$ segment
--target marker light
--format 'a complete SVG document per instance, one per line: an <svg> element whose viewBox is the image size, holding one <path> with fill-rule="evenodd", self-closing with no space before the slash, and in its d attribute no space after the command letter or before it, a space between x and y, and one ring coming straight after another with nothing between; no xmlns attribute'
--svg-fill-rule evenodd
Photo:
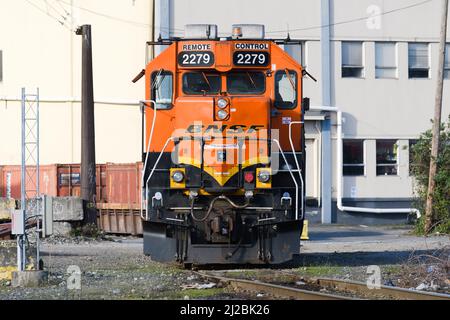
<svg viewBox="0 0 450 320"><path fill-rule="evenodd" d="M220 109L224 109L228 104L228 101L224 99L219 99L217 102L217 104Z"/></svg>
<svg viewBox="0 0 450 320"><path fill-rule="evenodd" d="M227 118L228 117L228 113L227 112L223 110L219 110L217 113L218 118L219 120L223 120Z"/></svg>

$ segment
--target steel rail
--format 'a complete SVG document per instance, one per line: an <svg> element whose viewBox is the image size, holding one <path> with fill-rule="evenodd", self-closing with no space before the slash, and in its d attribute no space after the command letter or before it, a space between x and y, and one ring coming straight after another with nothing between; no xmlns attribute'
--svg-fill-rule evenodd
<svg viewBox="0 0 450 320"><path fill-rule="evenodd" d="M324 293L300 289L257 281L238 279L212 275L208 273L194 271L194 273L202 277L218 282L226 283L232 287L235 290L251 291L260 293L263 292L267 293L273 296L290 299L307 300L355 300L355 298L344 296Z"/></svg>
<svg viewBox="0 0 450 320"><path fill-rule="evenodd" d="M315 280L318 285L341 291L353 292L359 295L363 294L366 298L384 296L382 297L391 298L406 300L406 299L421 300L450 300L450 295L430 292L425 292L410 290L410 289L394 287L382 285L378 288L369 289L366 283L348 280L344 280L327 278L319 278Z"/></svg>

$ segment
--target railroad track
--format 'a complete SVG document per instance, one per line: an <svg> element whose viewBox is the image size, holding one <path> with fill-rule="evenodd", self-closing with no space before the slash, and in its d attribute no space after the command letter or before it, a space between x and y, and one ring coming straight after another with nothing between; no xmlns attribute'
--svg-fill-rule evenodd
<svg viewBox="0 0 450 320"><path fill-rule="evenodd" d="M355 298L339 295L330 294L295 288L286 286L251 280L240 279L224 277L202 272L195 271L196 274L202 277L215 282L222 282L227 284L237 291L250 291L260 293L264 292L265 293L275 297L280 297L289 299L308 300L354 300Z"/></svg>
<svg viewBox="0 0 450 320"><path fill-rule="evenodd" d="M287 284L283 285L251 280L225 277L204 272L196 272L196 274L211 281L225 283L229 285L234 289L238 291L248 291L267 294L274 297L279 297L288 299L311 300L351 300L368 299L411 300L450 300L450 295L436 293L424 292L401 288L385 286L383 285L378 289L369 289L365 283L347 280L343 280L327 278L320 278L308 280L305 283L315 287L315 290L306 290L297 288ZM333 293L326 293L320 292L320 288L325 289Z"/></svg>
<svg viewBox="0 0 450 320"><path fill-rule="evenodd" d="M340 291L352 292L358 295L362 295L368 298L398 299L401 300L450 300L450 295L428 292L423 292L409 289L387 286L381 285L380 288L369 289L366 283L359 282L348 280L342 280L326 278L316 279L316 283L321 286Z"/></svg>

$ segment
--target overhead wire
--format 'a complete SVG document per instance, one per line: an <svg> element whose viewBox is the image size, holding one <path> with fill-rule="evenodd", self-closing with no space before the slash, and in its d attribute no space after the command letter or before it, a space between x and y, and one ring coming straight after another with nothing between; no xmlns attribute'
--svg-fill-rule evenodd
<svg viewBox="0 0 450 320"><path fill-rule="evenodd" d="M153 26L151 24L129 20L118 17L113 16L100 12L84 7L77 5L75 5L66 1L62 0L57 0L58 2L74 8L82 10L98 16L99 16L112 20L118 21L124 23L130 24L135 26L148 28ZM155 28L166 31L172 32L174 33L178 31L183 33L184 29L178 28L170 28L155 26Z"/></svg>
<svg viewBox="0 0 450 320"><path fill-rule="evenodd" d="M38 10L42 13L46 15L59 23L60 25L73 32L74 30L66 24L66 21L63 21L53 15L48 11L45 10L30 0L25 0L28 4L32 6Z"/></svg>
<svg viewBox="0 0 450 320"><path fill-rule="evenodd" d="M267 31L266 34L275 33L285 33L289 32L290 33L299 31L303 31L310 30L326 28L350 23L362 21L371 18L382 16L401 11L420 6L435 1L433 0L426 0L417 3L402 7L382 12L381 13L368 16L360 17L356 18L328 24L308 27L290 29L286 30Z"/></svg>
<svg viewBox="0 0 450 320"><path fill-rule="evenodd" d="M68 16L70 16L70 14L66 15L63 14L52 5L49 1L50 0L41 0L44 1L46 6L47 12L49 11L49 7L51 9L59 16L65 21L66 21Z"/></svg>
<svg viewBox="0 0 450 320"><path fill-rule="evenodd" d="M29 0L24 0L43 13L55 20L63 26L72 31L75 31L66 25L67 17L71 15L63 5L64 5L79 9L101 17L133 25L139 27L143 27L148 28L153 26L151 24L129 20L113 16L87 8L72 4L64 0L56 0L56 2L66 15L65 16L46 0L44 0L45 4L54 10L63 20L60 19L51 14L48 10L46 11ZM393 9L376 14L367 16L350 19L333 23L322 25L313 26L297 28L291 28L280 30L270 30L265 32L266 34L285 33L292 33L302 31L312 30L325 28L362 21L366 20L370 18L379 17L406 10L433 2L435 0L427 0L402 7ZM174 35L183 32L184 30L180 28L170 28L155 26L155 28L161 31L168 31Z"/></svg>

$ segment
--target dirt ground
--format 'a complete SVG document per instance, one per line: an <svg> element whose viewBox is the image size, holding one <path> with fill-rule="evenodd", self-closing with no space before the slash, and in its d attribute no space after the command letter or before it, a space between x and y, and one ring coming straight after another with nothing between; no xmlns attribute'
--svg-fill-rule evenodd
<svg viewBox="0 0 450 320"><path fill-rule="evenodd" d="M0 300L11 299L240 299L241 295L200 278L191 271L181 268L175 264L163 264L155 262L142 254L142 238L110 236L100 241L79 239L71 240L57 238L46 240L41 248L45 269L49 271L49 285L37 288L13 288L8 281L0 281ZM450 286L448 269L442 270L442 263L448 264L450 241L449 236L435 236L427 238L412 236L409 229L389 226L377 227L355 226L311 226L309 235L311 240L302 242L301 255L291 265L278 268L256 268L233 270L227 272L228 276L233 276L264 280L269 277L293 274L299 277L330 277L366 281L368 265L380 266L382 284L440 292L450 292ZM250 295L245 299L260 299L265 297L257 294ZM79 288L76 279L78 267L81 272Z"/></svg>

